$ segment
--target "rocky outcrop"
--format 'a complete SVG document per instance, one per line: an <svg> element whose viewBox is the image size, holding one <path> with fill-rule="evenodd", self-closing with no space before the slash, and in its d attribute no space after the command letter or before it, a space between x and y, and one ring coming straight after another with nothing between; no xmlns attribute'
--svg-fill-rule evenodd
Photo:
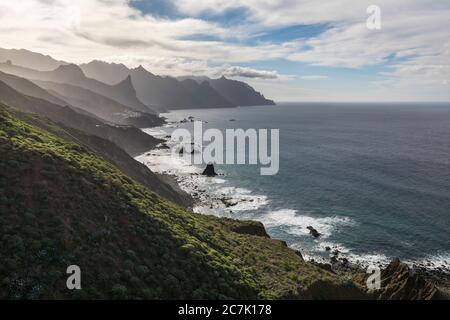
<svg viewBox="0 0 450 320"><path fill-rule="evenodd" d="M216 174L214 166L213 164L208 164L202 174L203 175L210 177L212 177L217 176L217 172Z"/></svg>
<svg viewBox="0 0 450 320"><path fill-rule="evenodd" d="M314 227L310 226L307 227L307 228L310 232L311 235L315 238L317 238L321 236L321 235Z"/></svg>
<svg viewBox="0 0 450 320"><path fill-rule="evenodd" d="M381 273L381 289L371 292L380 300L431 300L443 298L442 294L434 285L412 270L405 264L401 263L399 259L394 259Z"/></svg>
<svg viewBox="0 0 450 320"><path fill-rule="evenodd" d="M230 231L241 234L244 234L258 236L268 238L270 238L266 231L264 226L261 222L253 221L242 221L228 220L230 225L229 227Z"/></svg>

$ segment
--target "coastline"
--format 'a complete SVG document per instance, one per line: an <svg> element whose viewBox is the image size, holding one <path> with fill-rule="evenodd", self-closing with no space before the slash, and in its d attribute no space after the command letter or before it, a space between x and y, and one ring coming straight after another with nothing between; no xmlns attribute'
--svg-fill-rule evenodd
<svg viewBox="0 0 450 320"><path fill-rule="evenodd" d="M267 202L267 197L263 195L249 195L247 190L229 189L228 192L216 193L217 189L210 186L215 185L222 185L227 177L219 171L218 177L205 177L201 175L202 169L187 163L182 163L182 159L172 159L168 161L167 157L170 143L170 137L164 129L174 128L193 120L171 121L166 120L164 125L142 130L148 134L163 141L151 150L134 158L147 166L160 176L165 177L181 191L190 195L193 201L191 209L196 213L205 214L212 214L213 209L216 216L241 220L253 220L245 217L236 216L237 211L246 210L250 207L254 209L264 206ZM329 260L304 253L301 247L295 246L290 246L292 250L300 251L306 262L314 264L337 273L351 277L359 277L366 274L368 263L364 263L340 250L340 246L330 246L325 250L329 255ZM411 270L412 274L417 274L444 291L450 292L450 266L432 266L429 260L422 261L403 261ZM377 255L371 258L371 263L378 266L382 269L386 268L392 260L377 260ZM185 174L180 174L174 167L184 166ZM266 230L267 226L263 223Z"/></svg>

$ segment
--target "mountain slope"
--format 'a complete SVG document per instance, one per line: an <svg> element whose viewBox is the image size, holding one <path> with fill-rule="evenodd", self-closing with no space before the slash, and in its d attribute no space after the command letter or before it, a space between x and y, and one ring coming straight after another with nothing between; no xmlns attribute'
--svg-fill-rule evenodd
<svg viewBox="0 0 450 320"><path fill-rule="evenodd" d="M98 80L106 82L108 78L110 83L115 80L122 79L127 75L131 76L132 83L136 90L138 98L147 105L160 111L175 109L204 108L221 108L241 106L264 105L274 105L273 101L266 99L247 84L243 82L231 80L224 78L214 80L206 77L181 77L177 79L170 77L162 77L153 74L141 66L134 69L128 69L128 74L124 65L108 63L99 61L93 61L80 67L87 74Z"/></svg>
<svg viewBox="0 0 450 320"><path fill-rule="evenodd" d="M123 80L130 74L130 70L123 64L109 63L102 61L94 60L86 64L81 64L80 67L83 71L87 77L95 79L108 84L113 85Z"/></svg>
<svg viewBox="0 0 450 320"><path fill-rule="evenodd" d="M0 80L8 85L14 89L26 95L45 100L49 101L49 102L63 106L67 105L67 101L65 101L51 94L47 91L30 81L26 79L18 77L17 76L1 72L0 73Z"/></svg>
<svg viewBox="0 0 450 320"><path fill-rule="evenodd" d="M189 79L184 80L180 82L186 90L194 97L198 100L201 106L207 108L226 108L235 107L236 105L232 103L225 98L221 95L213 88L211 86L208 81L204 81L199 83L197 81Z"/></svg>
<svg viewBox="0 0 450 320"><path fill-rule="evenodd" d="M126 106L104 96L83 88L72 85L46 81L41 81L35 80L34 83L47 90L54 95L63 99L71 105L89 112L101 118L106 121L122 125L133 125L137 127L145 128L162 125L163 120L154 114L143 113L129 108Z"/></svg>
<svg viewBox="0 0 450 320"><path fill-rule="evenodd" d="M108 85L97 80L86 77L83 72L78 66L73 64L67 65L63 65L52 71L41 71L17 66L12 64L4 63L0 63L0 70L6 73L13 74L17 76L31 80L52 81L50 82L65 83L81 87L105 96L138 111L147 112L155 112L142 103L136 96L136 92L131 82L131 79L128 78L115 85Z"/></svg>
<svg viewBox="0 0 450 320"><path fill-rule="evenodd" d="M49 299L96 298L146 298L151 299L204 298L364 298L362 291L352 283L339 278L334 274L307 263L294 251L275 240L246 233L245 225L261 228L257 223L241 222L195 214L161 199L152 192L121 173L117 169L82 146L69 142L27 124L11 115L8 108L0 107L0 195L0 235L2 243L0 250L0 298L45 298ZM81 267L83 291L69 291L66 287L66 268L73 263Z"/></svg>
<svg viewBox="0 0 450 320"><path fill-rule="evenodd" d="M44 100L26 96L18 92L4 83L0 81L0 102L16 107L24 111L33 112L47 117L52 120L63 124L69 127L97 136L115 143L130 154L137 155L151 149L160 142L160 141L144 133L140 130L134 127L112 125L106 124L94 116L89 116L85 111L70 107L62 107Z"/></svg>
<svg viewBox="0 0 450 320"><path fill-rule="evenodd" d="M102 158L115 166L123 173L145 186L150 188L162 197L185 207L192 207L192 199L189 195L182 191L170 181L167 181L168 177L155 174L150 169L133 158L115 144L109 141L94 135L90 135L76 129L60 124L56 125L47 118L39 115L21 111L12 107L7 111L15 117L37 128L48 132L69 142L79 144L88 148Z"/></svg>
<svg viewBox="0 0 450 320"><path fill-rule="evenodd" d="M215 79L209 80L210 85L220 94L233 103L239 106L246 106L269 105L275 105L274 101L266 99L263 95L255 90L250 86L244 82L233 80L228 79L224 77L219 78L221 79Z"/></svg>
<svg viewBox="0 0 450 320"><path fill-rule="evenodd" d="M48 71L53 70L59 67L59 66L67 64L66 62L56 60L49 56L34 52L23 49L6 49L0 48L0 62L12 61L13 64L28 68L44 71Z"/></svg>
<svg viewBox="0 0 450 320"><path fill-rule="evenodd" d="M159 108L173 109L176 108L195 108L200 106L197 101L175 78L157 76L149 72L142 67L130 70L130 73L133 84L136 89L138 97L146 104Z"/></svg>

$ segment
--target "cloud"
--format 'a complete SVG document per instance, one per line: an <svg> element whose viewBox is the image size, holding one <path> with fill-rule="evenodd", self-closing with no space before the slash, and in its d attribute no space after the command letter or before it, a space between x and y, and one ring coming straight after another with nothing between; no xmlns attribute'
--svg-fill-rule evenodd
<svg viewBox="0 0 450 320"><path fill-rule="evenodd" d="M302 76L301 79L306 80L321 80L328 79L329 77L325 75L304 75L306 76Z"/></svg>
<svg viewBox="0 0 450 320"><path fill-rule="evenodd" d="M281 77L280 76L277 71L259 70L251 68L245 67L236 66L232 66L220 71L220 74L230 77L238 77L258 79L278 79Z"/></svg>
<svg viewBox="0 0 450 320"><path fill-rule="evenodd" d="M283 75L272 63L265 65L265 61L288 60L293 64L298 63L293 73L298 73L300 79L312 80L301 76L304 67L319 67L321 72L327 73L327 68L347 68L356 72L373 72L366 85L378 91L381 86L388 96L397 93L408 98L413 92L415 97L433 97L450 100L450 92L447 84L450 80L450 5L449 1L415 0L378 0L376 4L381 8L382 30L370 30L366 29L367 7L372 4L373 0L341 0L337 1L293 0L166 0L167 4L160 13L143 12L132 6L134 0L26 0L16 1L0 0L0 46L7 48L24 48L52 55L58 59L78 63L96 59L114 59L132 64L138 60L152 71L171 75L204 73L211 76L221 70L225 75L258 80L293 80L294 77ZM285 27L326 23L327 29L315 37L293 39L279 43L267 41L250 41L262 34ZM215 16L225 17L232 11L246 11L241 20L228 24L221 19L214 20ZM260 69L240 67L255 61ZM332 81L328 81L329 85L340 84L334 75ZM380 71L367 71L381 66ZM156 1L152 8L164 2ZM172 16L169 10L177 10Z"/></svg>

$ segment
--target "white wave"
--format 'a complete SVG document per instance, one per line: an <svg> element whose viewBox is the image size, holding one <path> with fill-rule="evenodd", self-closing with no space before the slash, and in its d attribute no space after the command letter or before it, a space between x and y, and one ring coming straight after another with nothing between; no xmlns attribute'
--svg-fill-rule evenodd
<svg viewBox="0 0 450 320"><path fill-rule="evenodd" d="M158 138L165 137L168 133L161 127L154 127L156 128L152 128L142 129L143 132L156 138Z"/></svg>
<svg viewBox="0 0 450 320"><path fill-rule="evenodd" d="M287 209L278 210L270 212L262 217L263 223L269 227L282 227L289 233L295 235L309 235L308 225L314 227L318 232L322 234L321 238L326 238L330 236L335 229L344 225L355 225L354 221L348 217L342 216L320 217L316 217L298 214L297 210Z"/></svg>
<svg viewBox="0 0 450 320"><path fill-rule="evenodd" d="M412 266L417 265L419 265L428 268L426 269L431 269L435 270L439 268L444 271L450 273L450 251L446 252L442 252L425 256L424 258L413 260L405 260L406 263Z"/></svg>

